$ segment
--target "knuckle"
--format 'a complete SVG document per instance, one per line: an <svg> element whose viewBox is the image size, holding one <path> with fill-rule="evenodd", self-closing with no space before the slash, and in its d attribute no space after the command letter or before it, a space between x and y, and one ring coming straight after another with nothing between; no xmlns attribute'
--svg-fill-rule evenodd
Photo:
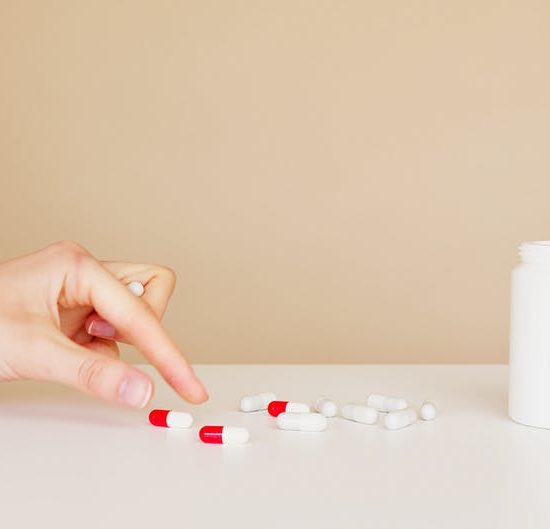
<svg viewBox="0 0 550 529"><path fill-rule="evenodd" d="M107 368L107 362L105 359L98 358L86 359L80 364L78 371L78 385L87 391L92 392L97 389L100 382Z"/></svg>
<svg viewBox="0 0 550 529"><path fill-rule="evenodd" d="M52 250L56 253L64 256L69 255L87 255L88 253L83 246L76 242L71 240L63 240L55 243L51 245Z"/></svg>
<svg viewBox="0 0 550 529"><path fill-rule="evenodd" d="M62 267L66 270L65 291L66 298L77 303L86 304L90 304L90 294L91 284L90 279L92 275L94 264L94 260L92 256L86 253L75 252L62 255Z"/></svg>
<svg viewBox="0 0 550 529"><path fill-rule="evenodd" d="M165 266L161 266L160 268L161 272L167 279L173 289L175 285L177 280L177 275L174 269Z"/></svg>
<svg viewBox="0 0 550 529"><path fill-rule="evenodd" d="M87 253L84 247L75 241L64 240L56 242L53 246L61 252L64 253Z"/></svg>

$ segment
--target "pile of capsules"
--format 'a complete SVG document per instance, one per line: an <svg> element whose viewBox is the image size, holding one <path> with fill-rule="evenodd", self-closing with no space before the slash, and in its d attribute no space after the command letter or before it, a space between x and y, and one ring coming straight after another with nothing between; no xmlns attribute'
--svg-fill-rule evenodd
<svg viewBox="0 0 550 529"><path fill-rule="evenodd" d="M311 412L310 406L304 403L285 401L277 401L274 393L261 393L243 397L240 402L240 410L244 412L255 412L265 410L272 416L277 418L277 425L279 429L309 432L320 432L326 430L328 425L328 418L335 417L338 413L338 405L332 400L323 396L318 398L314 405L315 412ZM433 401L425 401L421 406L418 413L410 407L405 399L371 393L367 400L367 405L346 404L341 409L341 417L348 420L369 425L377 423L381 414L385 428L389 430L398 430L411 425L417 421L419 415L422 420L430 421L436 418L437 408ZM199 437L204 443L215 444L243 444L249 441L249 432L247 428L224 426L203 426L199 432ZM190 428L193 424L193 417L190 413L167 410L155 409L149 413L149 422L156 426L170 428ZM138 281L133 281L126 286L134 295L141 297L145 291L144 285Z"/></svg>
<svg viewBox="0 0 550 529"><path fill-rule="evenodd" d="M274 393L261 393L243 397L240 402L240 411L245 412L255 412L265 410L275 419L279 429L307 432L320 432L327 429L328 419L338 415L338 404L325 396L318 397L313 407L316 412L311 412L310 406L306 403L276 400ZM376 424L381 417L386 430L398 430L414 424L418 419L430 421L436 418L438 406L432 401L424 401L418 412L409 406L405 399L377 394L370 394L366 405L348 404L341 407L340 414L343 419L370 425ZM243 444L249 442L249 432L247 428L224 426L203 426L199 432L200 441L211 444ZM155 409L149 413L149 422L156 426L171 428L190 428L193 423L193 416L186 412Z"/></svg>

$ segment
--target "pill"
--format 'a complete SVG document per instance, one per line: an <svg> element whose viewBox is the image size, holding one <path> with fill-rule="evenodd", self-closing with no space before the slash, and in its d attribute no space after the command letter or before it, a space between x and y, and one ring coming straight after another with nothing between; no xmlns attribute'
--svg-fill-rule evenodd
<svg viewBox="0 0 550 529"><path fill-rule="evenodd" d="M402 410L392 411L387 414L384 419L384 424L387 430L395 430L399 429L404 428L416 422L417 418L417 414L416 411L410 408Z"/></svg>
<svg viewBox="0 0 550 529"><path fill-rule="evenodd" d="M376 409L381 412L386 412L404 409L408 408L408 404L406 400L401 398L382 395L376 394L370 394L367 400L367 405Z"/></svg>
<svg viewBox="0 0 550 529"><path fill-rule="evenodd" d="M267 409L270 402L275 401L276 397L274 393L260 393L253 395L249 395L242 398L240 402L240 410L244 412L249 412L263 410Z"/></svg>
<svg viewBox="0 0 550 529"><path fill-rule="evenodd" d="M150 411L149 418L150 423L156 426L171 428L188 428L192 426L193 422L193 416L189 413L158 409Z"/></svg>
<svg viewBox="0 0 550 529"><path fill-rule="evenodd" d="M422 405L419 412L420 418L425 421L430 421L435 419L437 415L437 408L436 404L432 401L425 401Z"/></svg>
<svg viewBox="0 0 550 529"><path fill-rule="evenodd" d="M378 412L375 408L361 405L348 404L342 407L342 417L349 420L365 424L375 424L378 419Z"/></svg>
<svg viewBox="0 0 550 529"><path fill-rule="evenodd" d="M303 413L310 412L310 406L304 403L291 402L287 401L271 401L268 406L268 413L275 417L284 412L295 413Z"/></svg>
<svg viewBox="0 0 550 529"><path fill-rule="evenodd" d="M303 412L299 413L285 412L278 415L277 420L277 425L279 429L310 432L317 432L324 431L327 427L328 422L326 417L319 413L311 413Z"/></svg>
<svg viewBox="0 0 550 529"><path fill-rule="evenodd" d="M314 409L326 417L333 417L337 414L338 408L337 404L333 401L325 397L319 397L315 403Z"/></svg>
<svg viewBox="0 0 550 529"><path fill-rule="evenodd" d="M145 290L144 286L141 282L137 281L133 281L127 285L127 287L135 296L140 297L144 294Z"/></svg>
<svg viewBox="0 0 550 529"><path fill-rule="evenodd" d="M240 427L216 426L203 426L199 432L199 437L204 443L213 444L244 444L248 442L249 438L249 433L248 429Z"/></svg>

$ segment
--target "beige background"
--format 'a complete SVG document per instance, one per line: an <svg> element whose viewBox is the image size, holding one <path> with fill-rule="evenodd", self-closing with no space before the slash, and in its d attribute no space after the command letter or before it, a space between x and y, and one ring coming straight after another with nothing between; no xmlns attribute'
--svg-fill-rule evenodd
<svg viewBox="0 0 550 529"><path fill-rule="evenodd" d="M0 258L6 258L63 239L77 239L99 257L159 262L177 269L180 283L165 323L196 362L504 362L507 354L508 280L519 240L549 238L550 4L545 1L302 1L41 1L0 0Z"/></svg>

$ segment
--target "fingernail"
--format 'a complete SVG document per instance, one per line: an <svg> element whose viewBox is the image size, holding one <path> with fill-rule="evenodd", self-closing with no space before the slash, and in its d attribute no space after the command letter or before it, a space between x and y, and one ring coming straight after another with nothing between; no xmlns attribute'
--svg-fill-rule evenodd
<svg viewBox="0 0 550 529"><path fill-rule="evenodd" d="M122 402L132 407L138 408L142 408L146 405L150 398L152 393L152 383L142 374L136 371L126 376L119 388L119 397Z"/></svg>
<svg viewBox="0 0 550 529"><path fill-rule="evenodd" d="M200 378L196 374L191 365L190 369L194 379L196 391L194 393L194 401L197 403L203 403L209 399L209 395L207 391L205 386Z"/></svg>
<svg viewBox="0 0 550 529"><path fill-rule="evenodd" d="M87 333L91 335L103 338L114 338L116 333L116 329L112 325L106 321L101 319L96 319L91 322L87 329Z"/></svg>
<svg viewBox="0 0 550 529"><path fill-rule="evenodd" d="M200 383L200 384L202 391L202 400L203 402L208 400L209 398L209 394L201 380Z"/></svg>

